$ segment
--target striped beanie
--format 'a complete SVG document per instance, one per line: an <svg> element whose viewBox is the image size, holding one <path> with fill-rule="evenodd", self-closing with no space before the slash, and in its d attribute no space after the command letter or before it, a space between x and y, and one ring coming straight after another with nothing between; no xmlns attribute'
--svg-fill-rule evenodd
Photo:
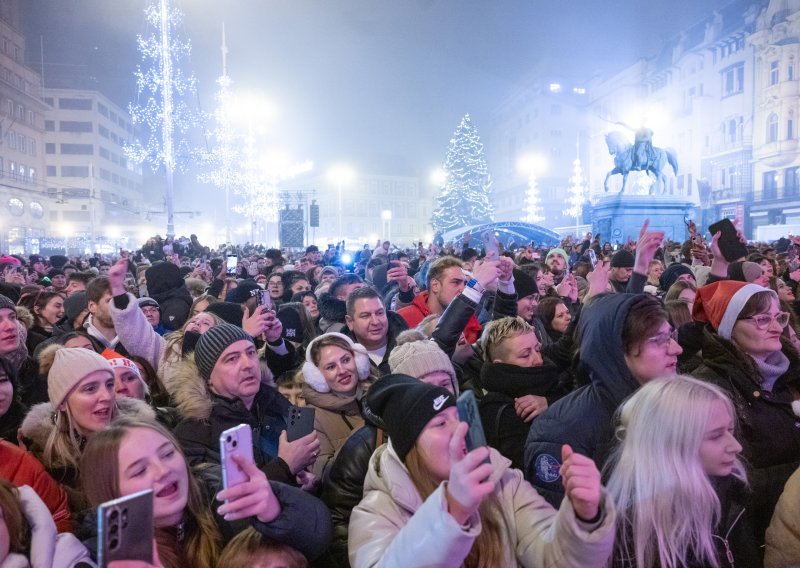
<svg viewBox="0 0 800 568"><path fill-rule="evenodd" d="M224 323L210 328L202 334L196 345L194 353L196 365L200 374L204 379L208 380L219 358L225 350L237 341L245 340L254 343L254 339L240 327L228 323Z"/></svg>

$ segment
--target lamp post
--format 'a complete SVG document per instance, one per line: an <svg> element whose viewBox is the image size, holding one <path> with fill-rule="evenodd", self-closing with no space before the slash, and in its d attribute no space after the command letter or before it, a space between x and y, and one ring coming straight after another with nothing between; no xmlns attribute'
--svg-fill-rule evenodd
<svg viewBox="0 0 800 568"><path fill-rule="evenodd" d="M330 174L331 179L337 184L338 196L338 241L343 240L342 218L343 214L342 207L342 193L343 185L352 180L355 174L349 166L345 165L338 165L331 169Z"/></svg>

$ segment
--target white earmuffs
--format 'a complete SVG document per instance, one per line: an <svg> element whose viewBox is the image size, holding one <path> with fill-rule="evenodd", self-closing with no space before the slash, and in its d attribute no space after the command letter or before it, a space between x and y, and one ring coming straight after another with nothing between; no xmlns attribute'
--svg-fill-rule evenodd
<svg viewBox="0 0 800 568"><path fill-rule="evenodd" d="M796 416L800 417L800 400L795 400L793 401L792 401L791 405L793 412Z"/></svg>
<svg viewBox="0 0 800 568"><path fill-rule="evenodd" d="M310 342L306 350L306 360L302 366L302 370L306 384L314 390L321 393L326 393L330 392L330 388L320 370L311 359L311 353L313 345L318 341L325 337L334 336L342 339L347 342L353 352L359 381L363 381L370 376L370 371L371 361L365 347L360 344L354 343L350 338L343 334L335 332L332 332L321 335Z"/></svg>

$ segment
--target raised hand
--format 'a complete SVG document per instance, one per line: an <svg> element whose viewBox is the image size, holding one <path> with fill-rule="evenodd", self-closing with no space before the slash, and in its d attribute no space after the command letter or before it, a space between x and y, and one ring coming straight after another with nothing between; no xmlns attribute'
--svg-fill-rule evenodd
<svg viewBox="0 0 800 568"><path fill-rule="evenodd" d="M482 287L486 288L496 280L497 280L500 272L498 260L484 260L482 261L477 261L474 263L472 272L473 276Z"/></svg>
<svg viewBox="0 0 800 568"><path fill-rule="evenodd" d="M460 525L464 525L467 521L477 510L484 498L494 490L495 483L489 479L492 472L492 465L483 462L489 455L489 447L480 447L466 454L465 438L468 427L466 423L460 422L451 438L449 447L450 467L450 474L446 492L448 511Z"/></svg>
<svg viewBox="0 0 800 568"><path fill-rule="evenodd" d="M599 259L592 272L588 273L586 277L589 285L584 301L596 295L607 292L609 281L610 266L608 262L600 260Z"/></svg>
<svg viewBox="0 0 800 568"><path fill-rule="evenodd" d="M109 270L108 275L110 290L112 297L122 295L126 293L124 283L128 270L128 262L124 259L120 259L115 263L113 264Z"/></svg>
<svg viewBox="0 0 800 568"><path fill-rule="evenodd" d="M248 476L249 480L223 490L217 494L217 499L226 502L218 508L218 512L227 522L252 517L256 517L260 522L268 523L275 519L281 512L281 506L273 492L265 474L253 462L238 454L234 454L232 458Z"/></svg>
<svg viewBox="0 0 800 568"><path fill-rule="evenodd" d="M585 456L575 453L569 445L562 445L562 463L560 471L566 496L570 500L578 518L585 521L591 521L598 516L601 497L600 473L592 459Z"/></svg>
<svg viewBox="0 0 800 568"><path fill-rule="evenodd" d="M646 274L649 264L654 258L657 251L662 245L665 235L664 231L648 231L649 223L649 219L645 219L639 234L639 238L636 244L635 261L634 272L641 274Z"/></svg>

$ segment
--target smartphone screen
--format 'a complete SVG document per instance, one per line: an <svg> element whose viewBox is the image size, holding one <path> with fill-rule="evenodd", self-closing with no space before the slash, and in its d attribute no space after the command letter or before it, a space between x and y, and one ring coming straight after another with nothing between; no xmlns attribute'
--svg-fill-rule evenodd
<svg viewBox="0 0 800 568"><path fill-rule="evenodd" d="M246 424L240 424L240 425L222 432L219 439L220 449L220 458L222 466L223 480L223 485L226 489L249 480L247 475L233 459L233 455L239 455L252 462L253 460L253 451L252 430L250 426Z"/></svg>
<svg viewBox="0 0 800 568"><path fill-rule="evenodd" d="M227 257L226 270L227 274L231 275L235 275L237 271L238 257L234 255L228 255Z"/></svg>

